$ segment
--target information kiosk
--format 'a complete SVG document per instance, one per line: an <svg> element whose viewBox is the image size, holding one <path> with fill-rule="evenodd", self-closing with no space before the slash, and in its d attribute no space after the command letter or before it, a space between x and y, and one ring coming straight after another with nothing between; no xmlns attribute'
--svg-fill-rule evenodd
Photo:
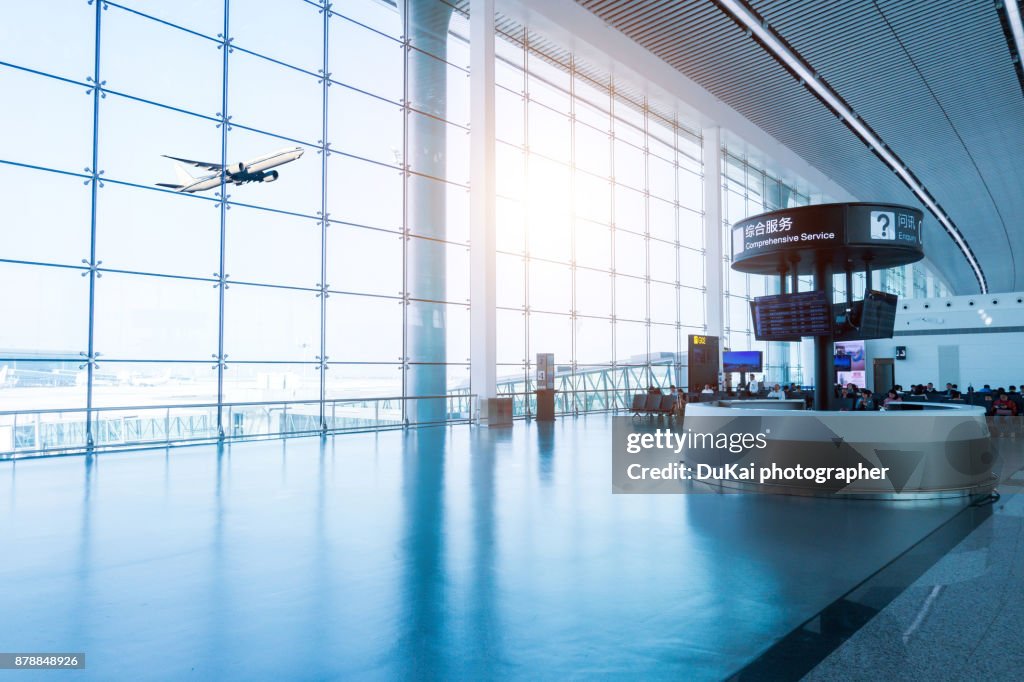
<svg viewBox="0 0 1024 682"><path fill-rule="evenodd" d="M863 203L836 203L784 209L755 215L738 222L732 228L732 268L738 272L779 276L780 295L755 299L751 304L756 337L760 340L798 341L805 336L813 336L815 344L815 376L814 409L829 410L832 399L832 384L835 376L833 341L837 339L889 338L892 334L892 318L895 314L895 299L891 295L872 291L872 270L909 264L923 259L922 229L923 215L920 210L902 205ZM847 303L833 307L833 275L846 274ZM852 278L855 271L866 272L866 299L858 302L852 301ZM797 278L802 275L814 275L814 292L800 292Z"/></svg>

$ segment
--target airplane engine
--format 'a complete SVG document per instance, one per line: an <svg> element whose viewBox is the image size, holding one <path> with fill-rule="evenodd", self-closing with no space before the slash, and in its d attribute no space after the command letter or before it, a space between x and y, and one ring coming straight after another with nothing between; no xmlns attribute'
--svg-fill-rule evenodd
<svg viewBox="0 0 1024 682"><path fill-rule="evenodd" d="M237 165L237 172L240 173L244 173L246 170L245 164L243 162L239 162Z"/></svg>
<svg viewBox="0 0 1024 682"><path fill-rule="evenodd" d="M274 170L269 170L271 171L267 171L261 181L267 183L276 181L278 179L279 175L278 171Z"/></svg>

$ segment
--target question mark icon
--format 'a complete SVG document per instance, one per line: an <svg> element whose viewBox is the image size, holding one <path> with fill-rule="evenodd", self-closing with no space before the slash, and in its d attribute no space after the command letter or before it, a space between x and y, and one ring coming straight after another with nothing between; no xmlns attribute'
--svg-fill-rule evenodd
<svg viewBox="0 0 1024 682"><path fill-rule="evenodd" d="M882 229L881 234L883 239L887 238L887 230L890 224L890 219L887 213L881 213L877 215L877 221L882 224Z"/></svg>

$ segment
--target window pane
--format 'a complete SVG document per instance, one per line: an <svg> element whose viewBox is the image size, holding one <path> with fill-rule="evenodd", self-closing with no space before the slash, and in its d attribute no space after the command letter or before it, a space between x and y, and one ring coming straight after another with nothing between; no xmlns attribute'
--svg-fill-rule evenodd
<svg viewBox="0 0 1024 682"><path fill-rule="evenodd" d="M469 360L469 306L432 303L413 301L408 306L409 343L408 352L410 362L431 363L463 363ZM422 338L425 332L428 339L435 330L443 335L443 344L417 343L417 338Z"/></svg>
<svg viewBox="0 0 1024 682"><path fill-rule="evenodd" d="M606 224L610 223L611 211L611 186L609 182L586 173L579 172L574 175L576 199L575 208L577 217Z"/></svg>
<svg viewBox="0 0 1024 682"><path fill-rule="evenodd" d="M400 231L403 223L402 196L402 176L398 170L337 154L328 156L328 208L331 219L363 225Z"/></svg>
<svg viewBox="0 0 1024 682"><path fill-rule="evenodd" d="M104 272L96 284L95 348L105 357L113 359L168 360L201 360L216 354L218 345L218 293L210 282L206 282Z"/></svg>
<svg viewBox="0 0 1024 682"><path fill-rule="evenodd" d="M327 399L371 397L400 397L402 393L402 366L397 364L367 365L353 365L331 364L325 375L325 389ZM392 405L374 404L367 406L326 405L327 415L332 415L340 427L345 425L344 419L366 418L370 409L380 419L397 412L399 419L401 415L401 404Z"/></svg>
<svg viewBox="0 0 1024 682"><path fill-rule="evenodd" d="M651 282L650 287L650 317L652 321L669 324L674 324L677 318L676 311L676 293L674 285L664 284L656 282Z"/></svg>
<svg viewBox="0 0 1024 682"><path fill-rule="evenodd" d="M210 361L191 363L156 363L103 361L97 369L93 394L94 405L98 407L117 407L157 405L215 404L217 400L217 371ZM123 435L125 443L142 440L152 440L166 431L163 423L168 416L166 411L141 410L130 415L122 414L115 417L129 422L122 425L129 432ZM207 414L206 410L196 408L195 414ZM182 416L185 412L174 412L174 416Z"/></svg>
<svg viewBox="0 0 1024 682"><path fill-rule="evenodd" d="M230 24L232 37L236 46L272 57L280 61L314 72L323 67L323 16L314 5L303 2L283 2L279 0L233 0L230 4L231 19ZM288 30L281 30L286 25Z"/></svg>
<svg viewBox="0 0 1024 682"><path fill-rule="evenodd" d="M225 293L225 351L230 361L313 361L320 354L319 335L320 300L314 292L290 290L248 285L232 284Z"/></svg>
<svg viewBox="0 0 1024 682"><path fill-rule="evenodd" d="M219 212L216 204L193 195L149 190L109 183L99 191L97 209L97 256L105 268L200 277L210 277L219 270Z"/></svg>
<svg viewBox="0 0 1024 682"><path fill-rule="evenodd" d="M616 272L642 277L646 276L647 271L646 256L646 238L623 230L615 230L615 266Z"/></svg>
<svg viewBox="0 0 1024 682"><path fill-rule="evenodd" d="M233 281L263 283L313 288L321 283L321 227L319 221L309 218L301 218L276 212L234 205L227 213L226 256L226 271Z"/></svg>
<svg viewBox="0 0 1024 682"><path fill-rule="evenodd" d="M232 185L227 188L228 197L234 202L254 205L311 216L315 216L321 207L322 196L320 159L314 148L297 145L271 136L254 133L234 126L228 134L228 163L236 168L262 156L281 151L301 150L304 155L275 169L279 174L277 181L248 183L241 185Z"/></svg>
<svg viewBox="0 0 1024 682"><path fill-rule="evenodd" d="M498 306L510 308L522 308L525 303L525 290L524 259L519 256L497 253L496 258L496 300Z"/></svg>
<svg viewBox="0 0 1024 682"><path fill-rule="evenodd" d="M92 163L92 99L86 96L81 87L0 66L0 88L5 94L7 105L0 107L0 126L5 132L0 150L0 159L80 173ZM10 106L12 93L16 98L18 106Z"/></svg>
<svg viewBox="0 0 1024 682"><path fill-rule="evenodd" d="M542 310L550 312L569 313L571 309L572 281L570 269L562 265L543 261L532 260L529 264L529 304L532 309Z"/></svg>
<svg viewBox="0 0 1024 682"><path fill-rule="evenodd" d="M333 294L327 300L326 335L327 358L333 362L370 362L393 363L400 361L403 354L403 307L401 301L374 297Z"/></svg>
<svg viewBox="0 0 1024 682"><path fill-rule="evenodd" d="M6 293L0 297L0 336L0 348L4 354L15 352L32 352L38 357L77 357L88 348L88 277L79 269L0 263L0 290Z"/></svg>
<svg viewBox="0 0 1024 682"><path fill-rule="evenodd" d="M333 291L368 293L390 296L400 296L403 290L403 242L400 235L390 232L332 224L328 228L327 269L327 281Z"/></svg>
<svg viewBox="0 0 1024 682"><path fill-rule="evenodd" d="M137 184L156 189L156 183L181 184L174 161L163 156L167 155L216 164L221 162L221 132L212 121L117 96L112 95L101 101L100 111L99 164L105 178ZM212 176L214 171L179 164L184 174L195 177ZM219 187L195 195L212 198ZM160 135L154 135L153 130L160 130Z"/></svg>
<svg viewBox="0 0 1024 682"><path fill-rule="evenodd" d="M649 222L649 231L652 236L673 243L676 239L676 210L674 204L651 197L648 202Z"/></svg>
<svg viewBox="0 0 1024 682"><path fill-rule="evenodd" d="M617 319L624 319L643 320L647 317L646 308L646 288L644 280L620 275L615 276L615 295L616 315Z"/></svg>
<svg viewBox="0 0 1024 682"><path fill-rule="evenodd" d="M641 322L632 322L619 320L615 323L616 363L642 364L646 362L647 350L647 332L646 325Z"/></svg>
<svg viewBox="0 0 1024 682"><path fill-rule="evenodd" d="M611 313L612 282L610 273L578 268L575 272L576 276L576 311L581 314L606 317L610 317Z"/></svg>
<svg viewBox="0 0 1024 682"><path fill-rule="evenodd" d="M16 201L5 201L3 227L0 231L0 256L7 259L68 264L78 264L89 255L91 188L75 177L0 164L0 184Z"/></svg>
<svg viewBox="0 0 1024 682"><path fill-rule="evenodd" d="M367 92L379 95L397 103L403 97L403 48L396 39L386 37L339 17L332 16L329 45L329 69L332 80L347 84ZM335 10L344 11L339 5Z"/></svg>
<svg viewBox="0 0 1024 682"><path fill-rule="evenodd" d="M526 357L525 340L525 324L526 320L525 313L517 310L508 310L498 309L496 315L497 351L497 363L502 364L520 364L524 362ZM498 374L502 376L503 368L498 368Z"/></svg>
<svg viewBox="0 0 1024 682"><path fill-rule="evenodd" d="M60 418L64 422L79 422L84 430L87 383L86 371L81 368L84 358L78 357L40 361L29 359L15 359L10 356L31 357L33 353L13 353L4 345L3 352L6 357L0 360L0 375L6 376L6 380L0 383L0 411L83 408L83 413L73 413ZM21 434L13 416L0 416L0 452L11 449L39 447L35 415L28 415L17 422L23 425Z"/></svg>
<svg viewBox="0 0 1024 682"><path fill-rule="evenodd" d="M46 3L27 2L23 3L6 3L4 9L4 20L0 25L0 43L4 50L4 60L26 67L76 80L84 80L87 74L91 74L94 55L94 29L95 7L84 3L65 3L58 12Z"/></svg>
<svg viewBox="0 0 1024 682"><path fill-rule="evenodd" d="M652 279L673 284L676 280L676 268L677 250L675 245L655 240L651 240L649 245L650 275Z"/></svg>
<svg viewBox="0 0 1024 682"><path fill-rule="evenodd" d="M231 54L229 84L229 113L234 126L244 126L315 145L322 137L322 103L323 88L316 77L237 50ZM287 35L293 39L292 27L290 23ZM301 15L305 10L296 13Z"/></svg>
<svg viewBox="0 0 1024 682"><path fill-rule="evenodd" d="M222 53L215 42L112 6L103 18L101 46L103 75L109 89L212 117L222 110Z"/></svg>
<svg viewBox="0 0 1024 682"><path fill-rule="evenodd" d="M576 328L576 352L575 361L580 364L609 364L612 360L612 334L613 326L610 320L597 318L577 317L575 322Z"/></svg>
<svg viewBox="0 0 1024 682"><path fill-rule="evenodd" d="M571 359L571 345L572 333L571 318L567 315L559 315L543 313L530 313L529 318L529 333L530 345L527 356L531 361L535 358L537 353L554 353L556 363L565 363Z"/></svg>
<svg viewBox="0 0 1024 682"><path fill-rule="evenodd" d="M339 85L329 87L328 132L333 150L400 167L402 160L403 115L401 108L397 105Z"/></svg>
<svg viewBox="0 0 1024 682"><path fill-rule="evenodd" d="M611 266L611 230L607 227L586 221L581 220L576 222L575 253L576 264L599 269L608 270Z"/></svg>
<svg viewBox="0 0 1024 682"><path fill-rule="evenodd" d="M228 403L284 401L311 401L319 399L319 372L314 364L282 363L254 363L236 362L229 364L224 373L224 400ZM250 422L244 426L247 433L281 433L293 430L282 426L285 417L280 409L269 411L249 408L233 411L245 415L241 422ZM317 405L289 407L295 413L319 416ZM258 419L264 420L269 423L258 428L251 422ZM227 422L234 428L239 426L237 418L233 416Z"/></svg>

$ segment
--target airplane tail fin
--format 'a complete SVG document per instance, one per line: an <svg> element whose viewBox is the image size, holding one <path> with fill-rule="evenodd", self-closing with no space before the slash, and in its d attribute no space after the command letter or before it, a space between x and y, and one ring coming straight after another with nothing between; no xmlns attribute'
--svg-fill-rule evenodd
<svg viewBox="0 0 1024 682"><path fill-rule="evenodd" d="M177 162L174 162L175 170L178 182L183 186L191 185L196 179L187 171L183 165Z"/></svg>

